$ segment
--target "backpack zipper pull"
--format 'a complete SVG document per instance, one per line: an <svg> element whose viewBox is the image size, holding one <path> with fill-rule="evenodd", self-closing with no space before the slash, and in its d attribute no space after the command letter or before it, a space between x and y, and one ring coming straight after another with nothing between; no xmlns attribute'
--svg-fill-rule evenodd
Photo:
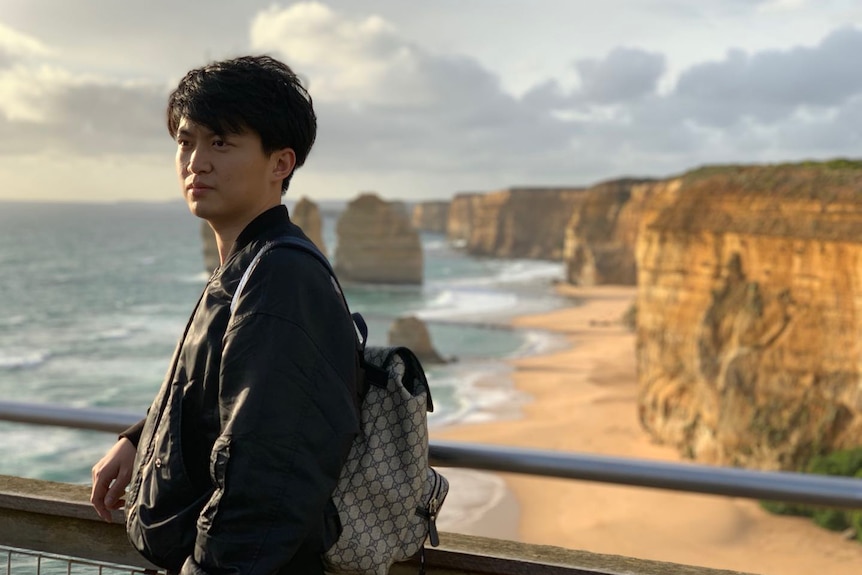
<svg viewBox="0 0 862 575"><path fill-rule="evenodd" d="M439 506L438 499L434 496L429 505L429 534L430 544L434 547L439 546L439 537L436 525L436 518Z"/></svg>

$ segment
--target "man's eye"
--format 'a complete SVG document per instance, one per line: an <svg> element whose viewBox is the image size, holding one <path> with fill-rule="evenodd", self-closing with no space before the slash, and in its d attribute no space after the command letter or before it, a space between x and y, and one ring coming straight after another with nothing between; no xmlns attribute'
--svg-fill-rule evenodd
<svg viewBox="0 0 862 575"><path fill-rule="evenodd" d="M213 146L218 147L222 147L226 146L226 144L225 140L221 139L217 139L213 141Z"/></svg>
<svg viewBox="0 0 862 575"><path fill-rule="evenodd" d="M178 146L182 147L186 147L190 144L188 140L180 138L178 138L177 141Z"/></svg>

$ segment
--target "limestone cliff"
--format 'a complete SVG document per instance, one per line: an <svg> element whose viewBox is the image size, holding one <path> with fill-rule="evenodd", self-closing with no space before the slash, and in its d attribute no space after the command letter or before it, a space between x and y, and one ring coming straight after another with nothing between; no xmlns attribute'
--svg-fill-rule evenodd
<svg viewBox="0 0 862 575"><path fill-rule="evenodd" d="M446 201L428 201L421 202L413 206L412 215L412 226L418 230L439 233L446 233L448 223L450 202Z"/></svg>
<svg viewBox="0 0 862 575"><path fill-rule="evenodd" d="M599 184L588 189L585 193L581 202L575 206L574 212L565 229L563 259L566 265L566 281L576 285L635 285L637 278L635 255L635 245L645 203L656 188L664 184L647 180L622 179Z"/></svg>
<svg viewBox="0 0 862 575"><path fill-rule="evenodd" d="M450 204L446 231L447 235L447 240L451 243L459 246L465 245L471 234L473 227L473 219L475 214L482 199L482 194L477 192L463 192L455 195Z"/></svg>
<svg viewBox="0 0 862 575"><path fill-rule="evenodd" d="M290 215L291 221L300 227L303 231L324 255L328 257L326 246L322 234L322 219L318 205L309 199L303 196L299 200L293 207Z"/></svg>
<svg viewBox="0 0 862 575"><path fill-rule="evenodd" d="M814 453L862 444L862 182L862 169L849 163L814 165L704 169L664 183L647 202L637 245L638 285L637 308L637 345L640 417L644 426L655 437L704 462L766 468L794 468Z"/></svg>
<svg viewBox="0 0 862 575"><path fill-rule="evenodd" d="M561 260L566 226L576 205L584 195L584 189L566 188L511 188L485 194L456 196L452 203L449 232L449 240L463 240L467 252L476 255L510 258L525 258ZM468 225L452 225L455 218L460 223L468 221Z"/></svg>
<svg viewBox="0 0 862 575"><path fill-rule="evenodd" d="M350 202L337 222L337 243L335 257L335 270L340 280L370 283L409 284L421 284L423 279L423 253L418 232L412 226L402 203L388 203L374 193L365 193Z"/></svg>

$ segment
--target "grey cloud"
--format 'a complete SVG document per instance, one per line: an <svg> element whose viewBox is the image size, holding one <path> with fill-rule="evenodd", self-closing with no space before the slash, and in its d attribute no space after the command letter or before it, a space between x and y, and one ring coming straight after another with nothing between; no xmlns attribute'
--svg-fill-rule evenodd
<svg viewBox="0 0 862 575"><path fill-rule="evenodd" d="M72 88L64 93L56 102L65 126L72 136L79 136L86 150L93 152L111 151L151 151L155 148L164 148L163 144L171 140L163 119L167 96L162 89L147 85L141 86L91 85ZM115 150L117 145L128 149Z"/></svg>
<svg viewBox="0 0 862 575"><path fill-rule="evenodd" d="M582 88L566 94L555 81L540 85L525 95L523 105L552 107L579 120L569 123L573 163L578 166L600 166L599 154L612 159L609 164L616 167L607 174L656 173L657 168L671 174L704 163L727 162L789 161L797 158L857 155L862 146L862 77L852 73L855 56L862 50L862 32L848 27L833 32L815 46L750 54L731 52L724 60L696 65L683 72L676 86L667 93L656 93L651 78L657 78L659 58L652 59L653 69L628 86L605 81L586 82ZM604 58L605 70L626 70L625 66L607 64L625 61L621 56ZM639 98L619 100L623 94L639 94ZM616 77L597 73L593 78ZM597 64L584 77L602 67ZM602 113L595 113L596 105L601 106Z"/></svg>
<svg viewBox="0 0 862 575"><path fill-rule="evenodd" d="M433 58L424 55L419 60L423 77L429 91L426 105L406 104L402 107L357 106L342 102L321 102L318 106L320 133L314 157L314 163L333 169L406 170L449 171L491 169L502 164L518 165L567 146L571 134L570 127L553 119L548 110L525 105L502 90L496 77L471 60L463 58Z"/></svg>
<svg viewBox="0 0 862 575"><path fill-rule="evenodd" d="M652 96L627 109L627 115L623 120L615 122L607 121L599 123L593 127L595 138L599 138L606 150L624 148L646 150L652 155L657 156L674 154L683 151L693 151L701 149L705 144L704 134L695 130L680 116L678 106L664 97Z"/></svg>
<svg viewBox="0 0 862 575"><path fill-rule="evenodd" d="M48 122L12 121L4 120L0 127L0 151L7 154L21 154L36 153L48 150L80 155L149 153L171 147L163 119L166 96L161 89L150 86L125 86L105 84L84 84L57 90L48 100Z"/></svg>
<svg viewBox="0 0 862 575"><path fill-rule="evenodd" d="M580 87L567 95L556 80L549 80L534 87L523 96L522 101L525 105L555 109L581 109L588 112L590 105L604 106L631 103L636 100L655 95L658 83L666 68L665 59L663 55L630 48L615 48L603 59L583 59L574 63L580 78Z"/></svg>
<svg viewBox="0 0 862 575"><path fill-rule="evenodd" d="M813 120L800 114L776 127L776 140L784 150L797 154L808 153L820 156L827 155L847 155L849 150L851 155L858 155L858 150L862 150L862 93L852 98L835 113L825 118Z"/></svg>
<svg viewBox="0 0 862 575"><path fill-rule="evenodd" d="M549 80L535 86L529 90L522 96L521 101L526 105L534 107L553 109L564 108L571 104L571 98L565 94L559 83L554 80Z"/></svg>
<svg viewBox="0 0 862 575"><path fill-rule="evenodd" d="M744 16L756 12L766 5L772 4L776 0L699 0L695 2L688 0L640 0L647 5L649 12L663 15L669 18L683 18L702 26L702 21L729 16Z"/></svg>
<svg viewBox="0 0 862 575"><path fill-rule="evenodd" d="M846 150L862 150L862 78L854 74L853 58L862 48L862 31L839 29L814 47L751 54L731 53L722 61L705 63L685 70L670 93L657 94L656 87L666 67L663 55L622 47L603 58L576 62L582 85L570 92L551 79L518 98L504 91L497 76L470 58L443 57L414 48L417 73L428 98L385 107L316 99L321 132L306 170L377 175L408 174L407 179L444 181L482 181L493 178L514 184L536 182L580 184L618 175L668 175L706 162L785 160L812 155L846 155ZM53 124L9 122L0 117L0 153L58 149L77 154L123 153L134 154L170 148L162 116L167 93L159 87L91 83L56 94L51 101ZM371 51L385 55L395 49L392 38L384 38ZM593 114L593 109L607 105L614 114ZM820 121L807 119L811 109L820 112Z"/></svg>
<svg viewBox="0 0 862 575"><path fill-rule="evenodd" d="M850 27L833 32L814 48L802 47L787 51L769 51L748 55L738 51L730 52L725 60L697 65L684 72L680 77L674 95L695 119L713 125L724 125L750 115L764 122L773 123L787 117L798 106L826 107L839 105L862 90L862 76L854 72L857 56L862 50L862 32Z"/></svg>
<svg viewBox="0 0 862 575"><path fill-rule="evenodd" d="M620 175L669 175L704 163L790 160L809 155L846 155L846 149L859 149L861 105L856 99L857 79L842 78L836 85L834 78L839 69L852 70L848 63L862 34L849 28L833 33L815 47L753 54L732 53L723 61L703 64L684 71L677 86L668 93L657 93L656 86L666 67L662 55L634 49L617 49L601 59L580 63L582 86L568 93L554 80L540 84L518 99L502 91L498 78L472 60L418 54L419 73L428 88L428 104L385 108L332 102L320 103L321 138L309 164L316 169L365 171L369 173L408 173L420 179L425 174L460 176L479 173L507 174L508 181L535 181L577 184ZM837 109L832 119L809 120L809 112L817 107L825 118L827 108Z"/></svg>
<svg viewBox="0 0 862 575"><path fill-rule="evenodd" d="M663 55L630 48L616 48L610 52L604 60L581 60L575 63L582 85L578 96L586 100L604 103L614 103L638 98L655 92L659 79L665 71L665 59Z"/></svg>
<svg viewBox="0 0 862 575"><path fill-rule="evenodd" d="M11 54L6 51L5 52L1 46L0 48L0 70L11 67L14 63L15 59L12 54Z"/></svg>
<svg viewBox="0 0 862 575"><path fill-rule="evenodd" d="M56 137L49 126L42 124L33 124L8 120L4 115L0 113L0 154L8 155L21 154L31 154L43 151L47 142L55 141Z"/></svg>

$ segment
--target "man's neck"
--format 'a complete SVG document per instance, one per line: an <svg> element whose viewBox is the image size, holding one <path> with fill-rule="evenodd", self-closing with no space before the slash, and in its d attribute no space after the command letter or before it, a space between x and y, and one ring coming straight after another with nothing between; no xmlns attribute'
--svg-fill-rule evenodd
<svg viewBox="0 0 862 575"><path fill-rule="evenodd" d="M214 229L214 233L218 250L220 262L220 265L223 265L229 255L238 235L243 230L238 230L234 232L230 233L219 232Z"/></svg>
<svg viewBox="0 0 862 575"><path fill-rule="evenodd" d="M224 264L229 256L234 245L240 235L247 226L258 217L265 212L281 203L264 206L259 210L245 218L240 222L236 222L224 223L216 221L210 221L208 222L215 236L220 260L220 265Z"/></svg>

